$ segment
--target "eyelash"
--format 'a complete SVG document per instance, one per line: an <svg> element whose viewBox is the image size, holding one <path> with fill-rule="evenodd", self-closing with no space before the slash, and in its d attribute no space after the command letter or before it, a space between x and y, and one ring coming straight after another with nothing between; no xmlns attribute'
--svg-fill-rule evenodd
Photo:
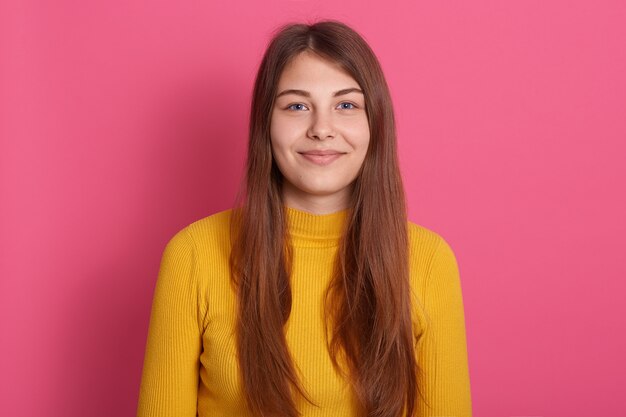
<svg viewBox="0 0 626 417"><path fill-rule="evenodd" d="M357 108L359 107L355 104L350 102L341 102L340 105L345 104L349 104L353 106L352 108L341 108L344 110L352 110ZM294 106L300 105L304 106L304 104L300 103L293 103L286 107L286 110L292 110L291 108ZM293 110L296 111L298 110Z"/></svg>

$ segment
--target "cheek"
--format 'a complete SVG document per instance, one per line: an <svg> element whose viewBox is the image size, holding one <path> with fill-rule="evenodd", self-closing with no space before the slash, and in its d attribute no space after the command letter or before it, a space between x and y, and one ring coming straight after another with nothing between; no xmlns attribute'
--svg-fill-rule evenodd
<svg viewBox="0 0 626 417"><path fill-rule="evenodd" d="M361 156L363 158L367 151L370 143L370 133L367 127L357 132L353 136L354 140L353 144L357 151Z"/></svg>
<svg viewBox="0 0 626 417"><path fill-rule="evenodd" d="M370 139L370 133L368 119L364 117L359 120L349 120L342 126L342 130L344 133L346 138L352 142L354 146L360 148L367 147Z"/></svg>
<svg viewBox="0 0 626 417"><path fill-rule="evenodd" d="M277 116L273 116L271 120L270 129L270 136L272 148L274 152L279 153L288 151L295 139L295 132L297 132L297 128L292 123Z"/></svg>
<svg viewBox="0 0 626 417"><path fill-rule="evenodd" d="M284 130L276 129L270 129L270 141L273 159L279 169L283 175L288 176L293 164L290 146L291 143L288 137L285 137Z"/></svg>
<svg viewBox="0 0 626 417"><path fill-rule="evenodd" d="M270 127L270 140L272 151L275 155L281 154L281 149L284 147L285 139L281 133L285 131L284 130L279 122L278 123L274 117L272 120Z"/></svg>
<svg viewBox="0 0 626 417"><path fill-rule="evenodd" d="M281 160L285 159L289 151L289 143L288 139L280 135L280 132L271 132L270 140L272 152L276 160Z"/></svg>

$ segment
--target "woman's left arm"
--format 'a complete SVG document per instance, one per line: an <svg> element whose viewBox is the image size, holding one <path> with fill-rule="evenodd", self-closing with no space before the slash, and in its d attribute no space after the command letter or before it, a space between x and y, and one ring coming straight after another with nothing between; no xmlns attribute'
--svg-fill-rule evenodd
<svg viewBox="0 0 626 417"><path fill-rule="evenodd" d="M425 401L420 397L418 401L420 415L429 416L472 417L472 408L466 339L465 318L459 271L456 258L450 246L443 238L439 237L439 242L433 256L426 282L423 302L428 324L417 346L418 365L422 372L418 381L420 391L425 395Z"/></svg>

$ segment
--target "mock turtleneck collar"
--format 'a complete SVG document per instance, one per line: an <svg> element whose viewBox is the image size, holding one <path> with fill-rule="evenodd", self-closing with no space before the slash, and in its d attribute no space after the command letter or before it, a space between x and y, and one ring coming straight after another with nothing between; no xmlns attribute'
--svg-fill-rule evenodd
<svg viewBox="0 0 626 417"><path fill-rule="evenodd" d="M319 247L333 246L338 245L349 210L349 208L332 213L326 214L314 214L287 206L285 205L288 223L288 229L294 246Z"/></svg>

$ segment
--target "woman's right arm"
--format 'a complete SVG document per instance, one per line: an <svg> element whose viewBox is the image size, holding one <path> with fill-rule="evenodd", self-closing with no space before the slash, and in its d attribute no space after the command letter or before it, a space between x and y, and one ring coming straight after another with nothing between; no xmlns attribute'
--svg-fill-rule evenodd
<svg viewBox="0 0 626 417"><path fill-rule="evenodd" d="M193 239L188 230L182 229L168 243L163 253L153 299L138 404L137 417L195 417L197 413L197 394L199 379L199 359L202 347L201 330L202 326L199 320L198 289L196 267L196 253Z"/></svg>

